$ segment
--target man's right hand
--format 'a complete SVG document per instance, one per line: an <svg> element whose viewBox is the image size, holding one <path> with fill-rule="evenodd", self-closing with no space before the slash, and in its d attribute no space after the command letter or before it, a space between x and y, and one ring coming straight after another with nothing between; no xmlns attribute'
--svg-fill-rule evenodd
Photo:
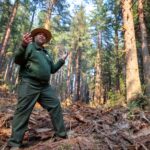
<svg viewBox="0 0 150 150"><path fill-rule="evenodd" d="M25 33L23 36L22 42L22 46L25 47L27 47L30 42L32 42L32 38L30 33Z"/></svg>

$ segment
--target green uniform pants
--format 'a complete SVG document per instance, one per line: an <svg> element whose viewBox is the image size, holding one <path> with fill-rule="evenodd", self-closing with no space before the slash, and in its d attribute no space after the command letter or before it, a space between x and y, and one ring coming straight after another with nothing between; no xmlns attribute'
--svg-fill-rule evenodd
<svg viewBox="0 0 150 150"><path fill-rule="evenodd" d="M55 131L55 135L57 136L64 137L66 136L66 132L65 130L63 118L61 108L59 100L58 100L56 92L51 87L48 83L35 82L34 80L28 79L22 79L20 82L19 86L18 84L18 102L16 110L14 116L12 126L12 134L9 140L8 139L8 144L11 146L15 146L20 147L23 139L24 135L28 128L27 129L29 118L30 116L34 106L37 101L40 103L43 108L47 109L51 117L52 123Z"/></svg>

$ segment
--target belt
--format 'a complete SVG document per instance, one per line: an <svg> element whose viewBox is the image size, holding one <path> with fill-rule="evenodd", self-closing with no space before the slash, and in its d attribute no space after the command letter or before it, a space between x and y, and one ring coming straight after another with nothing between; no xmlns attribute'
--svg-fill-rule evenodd
<svg viewBox="0 0 150 150"><path fill-rule="evenodd" d="M47 84L49 84L49 81L45 81L41 80L31 77L27 78L24 77L20 80L22 80L34 83Z"/></svg>

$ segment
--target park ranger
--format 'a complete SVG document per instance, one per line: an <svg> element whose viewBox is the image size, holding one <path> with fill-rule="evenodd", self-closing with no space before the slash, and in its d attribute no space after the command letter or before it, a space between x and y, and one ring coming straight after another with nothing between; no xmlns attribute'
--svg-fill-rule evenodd
<svg viewBox="0 0 150 150"><path fill-rule="evenodd" d="M12 125L12 133L4 149L20 149L24 135L27 130L28 123L31 113L36 102L39 102L40 105L47 110L51 117L51 118L55 133L55 137L66 138L67 136L64 124L62 112L59 99L58 100L57 94L54 90L49 83L50 75L58 71L62 67L65 62L65 60L69 54L65 54L61 59L59 59L57 63L54 63L51 56L48 52L43 45L49 42L52 36L50 31L46 29L42 28L36 28L31 33L26 33L23 37L22 44L20 48L15 52L14 60L16 64L20 65L19 75L18 96L18 101L16 110L14 114Z"/></svg>

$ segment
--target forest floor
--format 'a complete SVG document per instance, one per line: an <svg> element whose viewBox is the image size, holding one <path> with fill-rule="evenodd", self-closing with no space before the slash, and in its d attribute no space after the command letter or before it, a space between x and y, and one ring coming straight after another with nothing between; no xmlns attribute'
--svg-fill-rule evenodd
<svg viewBox="0 0 150 150"><path fill-rule="evenodd" d="M84 104L77 103L71 105L63 110L64 118L68 134L68 139L58 141L54 141L52 137L54 133L51 122L47 112L41 108L35 107L30 118L28 129L30 129L26 133L23 141L24 145L23 150L150 150L150 111L144 111L137 109L131 112L128 108L121 106L117 106L113 108L103 109L105 108L92 108ZM15 96L8 96L7 94L2 98L0 98L0 147L4 145L9 137L11 133L11 124L15 108L16 100Z"/></svg>

